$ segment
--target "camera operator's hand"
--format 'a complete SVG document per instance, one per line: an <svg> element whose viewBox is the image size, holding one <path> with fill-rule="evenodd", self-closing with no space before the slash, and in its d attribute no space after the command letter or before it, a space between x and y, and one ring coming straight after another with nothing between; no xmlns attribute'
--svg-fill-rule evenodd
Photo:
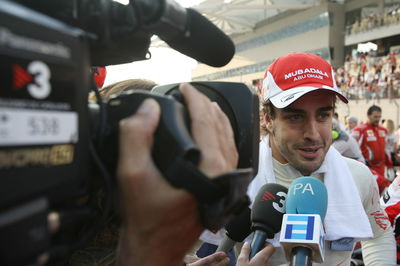
<svg viewBox="0 0 400 266"><path fill-rule="evenodd" d="M251 251L250 244L246 242L243 246L239 255L236 266L262 266L269 265L268 261L269 259L275 251L275 248L270 244L269 243L261 250L250 260L249 261L249 256Z"/></svg>
<svg viewBox="0 0 400 266"><path fill-rule="evenodd" d="M121 265L181 265L186 251L194 244L203 229L200 223L196 200L193 195L185 190L172 187L161 174L155 166L151 156L151 150L153 142L153 135L159 121L160 109L157 103L151 99L147 99L134 115L120 122L120 152L117 173L121 195L121 208L123 223L121 228L117 263ZM191 117L193 137L202 152L200 167L201 171L211 177L236 169L238 157L233 139L232 129L224 113L204 95L199 92L190 85L184 83L180 88L188 107Z"/></svg>
<svg viewBox="0 0 400 266"><path fill-rule="evenodd" d="M227 117L216 103L211 103L209 99L204 95L196 90L191 85L186 83L187 84L181 84L180 89L183 95L189 110L192 123L191 128L192 135L197 145L200 147L202 155L199 168L209 177L213 177L226 172L236 169L238 161L238 155L234 141L233 131Z"/></svg>
<svg viewBox="0 0 400 266"><path fill-rule="evenodd" d="M209 255L203 258L198 258L194 261L185 265L189 266L224 266L229 264L230 260L226 253L225 253L221 251ZM186 255L185 259L187 257Z"/></svg>

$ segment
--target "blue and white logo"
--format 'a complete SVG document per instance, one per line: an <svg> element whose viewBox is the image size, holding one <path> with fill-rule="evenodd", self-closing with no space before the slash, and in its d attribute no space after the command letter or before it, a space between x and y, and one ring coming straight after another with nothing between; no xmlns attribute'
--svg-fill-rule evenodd
<svg viewBox="0 0 400 266"><path fill-rule="evenodd" d="M297 240L313 240L314 234L314 229L315 217L313 216L301 216L287 215L287 220L285 234L285 239Z"/></svg>
<svg viewBox="0 0 400 266"><path fill-rule="evenodd" d="M286 256L290 261L290 256L293 246L305 246L310 248L313 252L313 261L315 258L315 262L322 263L324 260L324 235L325 235L322 222L320 216L316 214L285 214L283 218L280 236L280 242L285 251Z"/></svg>

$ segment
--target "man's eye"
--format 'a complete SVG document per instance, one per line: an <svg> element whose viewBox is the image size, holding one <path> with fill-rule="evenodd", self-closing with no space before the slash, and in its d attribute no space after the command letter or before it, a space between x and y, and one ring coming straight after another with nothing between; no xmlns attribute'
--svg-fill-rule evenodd
<svg viewBox="0 0 400 266"><path fill-rule="evenodd" d="M329 118L330 117L330 113L321 113L320 116L321 119L325 120Z"/></svg>
<svg viewBox="0 0 400 266"><path fill-rule="evenodd" d="M291 115L290 117L289 115L289 120L293 121L297 121L301 119L303 117L300 115Z"/></svg>

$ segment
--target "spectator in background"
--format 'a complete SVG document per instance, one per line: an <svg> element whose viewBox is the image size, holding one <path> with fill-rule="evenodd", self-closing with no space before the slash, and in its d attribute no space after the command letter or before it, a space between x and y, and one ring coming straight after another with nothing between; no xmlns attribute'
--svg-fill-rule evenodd
<svg viewBox="0 0 400 266"><path fill-rule="evenodd" d="M390 155L393 160L395 159L395 155L397 152L397 148L398 138L395 131L395 128L393 120L389 119L387 119L383 125L387 130L387 136L386 149L387 151Z"/></svg>
<svg viewBox="0 0 400 266"><path fill-rule="evenodd" d="M353 130L358 124L358 119L356 117L352 116L351 116L346 119L346 133L350 134L351 135Z"/></svg>
<svg viewBox="0 0 400 266"><path fill-rule="evenodd" d="M353 56L355 57L348 56L345 61L343 67L339 67L336 71L337 85L350 99L393 98L399 97L400 88L399 83L399 67L398 69L399 56L396 52L386 53L386 51L379 53L383 56L376 56L373 51L366 53L358 53Z"/></svg>
<svg viewBox="0 0 400 266"><path fill-rule="evenodd" d="M352 136L348 134L340 128L338 121L334 118L332 121L332 135L333 141L332 146L333 146L344 156L350 158L355 159L365 164L365 160L363 156L362 155L360 148L357 142Z"/></svg>
<svg viewBox="0 0 400 266"><path fill-rule="evenodd" d="M397 145L398 150L395 152L399 153L398 152L400 148L399 146L400 138L400 126L399 124L398 128L395 133L397 137L398 140Z"/></svg>
<svg viewBox="0 0 400 266"><path fill-rule="evenodd" d="M384 127L379 124L382 116L382 111L380 107L373 104L367 111L368 122L360 125L354 128L352 136L357 140L360 146L363 155L365 159L368 166L379 174L383 176L385 175L385 167L387 166L391 167L391 159L387 156L385 151L387 131Z"/></svg>
<svg viewBox="0 0 400 266"><path fill-rule="evenodd" d="M395 130L395 128L393 120L389 119L387 119L383 125L387 130L388 131L386 141L386 152L392 162L392 166L396 166L398 165L397 161L397 145L398 139ZM387 169L387 175L386 173L387 178L391 181L395 178L396 174L394 173L396 172L394 167Z"/></svg>
<svg viewBox="0 0 400 266"><path fill-rule="evenodd" d="M256 92L259 97L260 100L260 102L263 94L262 81L261 79L254 79L253 81L252 79L252 84L251 88Z"/></svg>

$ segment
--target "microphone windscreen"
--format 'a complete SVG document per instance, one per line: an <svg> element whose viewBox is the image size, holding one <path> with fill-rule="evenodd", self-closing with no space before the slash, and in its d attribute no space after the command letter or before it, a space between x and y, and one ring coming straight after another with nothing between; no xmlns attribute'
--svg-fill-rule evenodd
<svg viewBox="0 0 400 266"><path fill-rule="evenodd" d="M251 210L247 207L242 210L243 211L236 216L232 217L225 227L226 231L226 235L232 240L236 241L237 242L242 242L251 232L251 223L250 216Z"/></svg>
<svg viewBox="0 0 400 266"><path fill-rule="evenodd" d="M187 10L187 28L190 34L181 34L169 40L165 40L170 47L180 52L201 62L214 67L220 67L228 64L233 57L235 52L235 47L231 39L215 25L195 10L188 8Z"/></svg>
<svg viewBox="0 0 400 266"><path fill-rule="evenodd" d="M327 190L325 186L319 179L312 177L300 177L293 181L290 185L286 202L286 214L319 214L323 222L325 217L327 209L328 197Z"/></svg>
<svg viewBox="0 0 400 266"><path fill-rule="evenodd" d="M278 184L269 183L261 187L256 196L253 203L251 214L252 227L252 231L259 230L266 232L270 238L281 229L282 218L285 212L285 203L288 191L286 187Z"/></svg>

